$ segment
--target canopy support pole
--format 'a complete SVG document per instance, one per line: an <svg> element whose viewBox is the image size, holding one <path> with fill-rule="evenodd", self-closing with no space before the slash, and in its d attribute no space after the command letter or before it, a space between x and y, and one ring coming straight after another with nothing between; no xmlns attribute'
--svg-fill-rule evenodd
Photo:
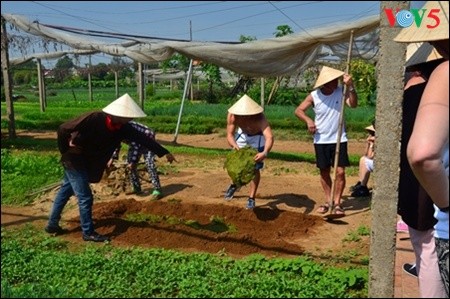
<svg viewBox="0 0 450 299"><path fill-rule="evenodd" d="M186 98L191 82L192 75L193 69L193 59L191 59L190 62L186 80L185 83L183 95L179 113L176 129L174 137L173 143L177 143L177 139L180 125L182 113L184 105L184 102Z"/></svg>

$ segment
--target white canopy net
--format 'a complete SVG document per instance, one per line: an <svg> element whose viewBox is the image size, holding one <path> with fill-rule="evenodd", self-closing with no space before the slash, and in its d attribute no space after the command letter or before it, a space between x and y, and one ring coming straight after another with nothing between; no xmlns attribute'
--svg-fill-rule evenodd
<svg viewBox="0 0 450 299"><path fill-rule="evenodd" d="M375 59L378 51L378 31L380 16L376 15L357 21L345 23L339 23L324 27L313 29L308 32L289 35L282 37L253 41L245 43L230 44L214 42L182 41L172 41L124 36L120 38L126 41L119 43L108 43L102 40L84 36L61 27L41 24L37 22L33 22L20 15L2 14L5 21L10 23L24 32L69 46L73 51L40 54L32 55L18 59L11 59L11 65L18 64L33 58L56 58L70 53L79 54L105 53L114 56L127 57L135 61L146 64L150 64L168 59L177 52L189 58L214 64L237 73L251 77L271 77L295 74L306 68L325 56L329 55L346 59L351 32L353 31L354 41L352 51L352 58Z"/></svg>

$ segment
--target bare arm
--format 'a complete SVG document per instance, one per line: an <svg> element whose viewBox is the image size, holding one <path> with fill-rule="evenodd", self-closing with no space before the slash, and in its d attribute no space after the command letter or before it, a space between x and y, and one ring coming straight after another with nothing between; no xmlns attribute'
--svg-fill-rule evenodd
<svg viewBox="0 0 450 299"><path fill-rule="evenodd" d="M255 156L255 161L259 162L260 161L264 160L268 155L268 154L271 150L274 142L274 139L272 131L270 126L265 116L261 123L261 127L263 135L265 139L265 143L264 150L263 152L259 153Z"/></svg>
<svg viewBox="0 0 450 299"><path fill-rule="evenodd" d="M369 159L373 159L374 157L374 147L375 137L373 136L369 136L367 139L367 147L365 156L369 158Z"/></svg>
<svg viewBox="0 0 450 299"><path fill-rule="evenodd" d="M449 181L442 162L443 149L449 143L449 116L448 112L449 106L449 62L445 61L436 68L431 75L421 99L411 137L407 147L407 157L413 171L417 179L430 196L435 204L441 208L449 207Z"/></svg>
<svg viewBox="0 0 450 299"><path fill-rule="evenodd" d="M353 84L352 78L350 75L346 74L343 77L343 81L344 83L347 87L346 99L346 103L349 107L353 108L357 107L358 102L358 98Z"/></svg>
<svg viewBox="0 0 450 299"><path fill-rule="evenodd" d="M230 113L228 113L227 118L227 141L230 146L234 149L239 150L239 148L236 142L234 134L235 134L236 127L235 122L234 115Z"/></svg>
<svg viewBox="0 0 450 299"><path fill-rule="evenodd" d="M313 98L310 93L300 104L296 109L295 112L296 117L305 122L307 126L308 131L312 134L316 133L316 128L314 120L309 117L306 113L306 112L309 108L313 106Z"/></svg>

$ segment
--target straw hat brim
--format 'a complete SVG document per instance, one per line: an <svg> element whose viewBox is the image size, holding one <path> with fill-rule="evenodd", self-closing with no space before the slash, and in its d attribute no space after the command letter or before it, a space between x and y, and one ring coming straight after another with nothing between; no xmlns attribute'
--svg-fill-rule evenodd
<svg viewBox="0 0 450 299"><path fill-rule="evenodd" d="M375 129L373 125L371 125L367 127L366 126L365 130L373 132L375 132Z"/></svg>
<svg viewBox="0 0 450 299"><path fill-rule="evenodd" d="M412 43L407 46L406 58L406 62L405 67L407 67L427 62L435 60L442 58L442 57L433 46L428 43Z"/></svg>
<svg viewBox="0 0 450 299"><path fill-rule="evenodd" d="M142 110L136 103L128 94L124 94L124 95L120 97L111 103L109 105L102 109L102 111L108 114L119 117L128 118L134 118L145 117L146 115Z"/></svg>
<svg viewBox="0 0 450 299"><path fill-rule="evenodd" d="M247 95L244 95L232 106L228 109L228 112L235 115L255 115L263 112L263 108Z"/></svg>
<svg viewBox="0 0 450 299"><path fill-rule="evenodd" d="M323 66L313 88L315 89L321 86L338 78L344 75L344 72L339 70L334 69L326 66Z"/></svg>
<svg viewBox="0 0 450 299"><path fill-rule="evenodd" d="M417 42L432 41L449 39L449 24L448 19L449 5L448 1L427 1L422 9L426 9L427 14L432 9L439 9L439 12L433 15L440 19L440 24L434 28L428 28L427 25L432 25L437 21L430 21L425 16L420 27L417 27L415 23L408 27L402 29L398 35L394 39L394 41L399 42ZM428 24L428 22L433 22L433 24Z"/></svg>

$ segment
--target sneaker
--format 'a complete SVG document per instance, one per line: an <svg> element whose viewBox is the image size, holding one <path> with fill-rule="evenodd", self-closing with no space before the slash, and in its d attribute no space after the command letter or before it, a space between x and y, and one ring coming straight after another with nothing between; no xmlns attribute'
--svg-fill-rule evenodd
<svg viewBox="0 0 450 299"><path fill-rule="evenodd" d="M138 195L142 195L146 194L140 189L142 188L139 188L133 187L133 189L124 193L127 195L134 195L132 194Z"/></svg>
<svg viewBox="0 0 450 299"><path fill-rule="evenodd" d="M162 196L162 194L160 190L154 190L152 193L151 199L153 200L157 200L161 198Z"/></svg>
<svg viewBox="0 0 450 299"><path fill-rule="evenodd" d="M370 192L367 186L358 185L360 186L358 188L357 186L351 194L352 197L365 197L370 196Z"/></svg>
<svg viewBox="0 0 450 299"><path fill-rule="evenodd" d="M396 227L397 232L403 232L408 233L409 231L408 226L405 222L400 219L401 220L398 220Z"/></svg>
<svg viewBox="0 0 450 299"><path fill-rule="evenodd" d="M418 277L417 272L416 264L412 264L406 263L404 264L403 265L403 271L410 275L414 277Z"/></svg>
<svg viewBox="0 0 450 299"><path fill-rule="evenodd" d="M90 236L83 234L83 240L85 241L102 242L106 241L110 241L110 238L104 235L101 235L95 232L93 232Z"/></svg>
<svg viewBox="0 0 450 299"><path fill-rule="evenodd" d="M58 226L46 226L44 230L48 233L50 234L54 234L58 235L68 233L68 231L69 230L61 228L58 224Z"/></svg>
<svg viewBox="0 0 450 299"><path fill-rule="evenodd" d="M361 186L361 182L359 180L357 183L349 188L350 192L353 192L354 191Z"/></svg>
<svg viewBox="0 0 450 299"><path fill-rule="evenodd" d="M226 192L224 197L225 197L226 200L231 200L233 198L234 194L238 188L237 187L235 184L231 184L228 188Z"/></svg>
<svg viewBox="0 0 450 299"><path fill-rule="evenodd" d="M246 204L246 209L251 209L255 208L255 199L251 198L248 198L247 205Z"/></svg>

